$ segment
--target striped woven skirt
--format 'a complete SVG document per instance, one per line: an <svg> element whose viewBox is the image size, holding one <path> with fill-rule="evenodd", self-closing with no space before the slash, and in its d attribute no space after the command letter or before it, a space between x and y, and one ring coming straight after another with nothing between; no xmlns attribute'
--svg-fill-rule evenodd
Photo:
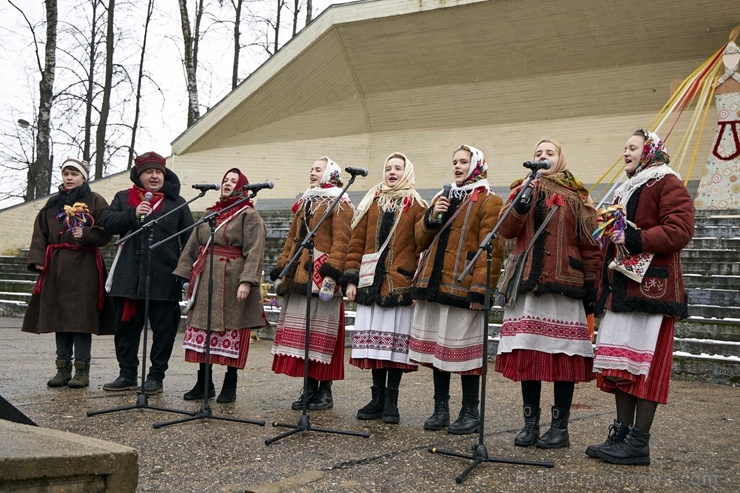
<svg viewBox="0 0 740 493"><path fill-rule="evenodd" d="M321 381L344 379L344 352L345 322L343 301L341 297L336 297L328 302L320 301L318 297L311 297L311 315L309 339L309 377ZM306 302L307 298L301 294L291 293L284 298L272 349L273 358L272 371L276 373L296 377L303 377L304 373Z"/></svg>
<svg viewBox="0 0 740 493"><path fill-rule="evenodd" d="M516 306L505 310L500 340L494 369L513 381L523 381L532 380L554 382L558 381L581 382L589 381L595 378L593 371L593 348L582 301L555 294L549 294L538 297L530 293L526 293L517 300Z"/></svg>

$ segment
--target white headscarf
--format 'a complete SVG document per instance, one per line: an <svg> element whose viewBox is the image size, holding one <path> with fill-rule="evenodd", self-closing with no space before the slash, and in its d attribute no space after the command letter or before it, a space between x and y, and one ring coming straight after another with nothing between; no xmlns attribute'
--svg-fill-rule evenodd
<svg viewBox="0 0 740 493"><path fill-rule="evenodd" d="M351 226L353 230L370 208L374 200L377 198L380 210L384 212L402 210L405 208L405 204L417 201L423 208L427 208L428 204L423 200L414 187L415 181L414 166L405 155L399 152L394 152L385 159L383 170L391 158L398 158L404 161L404 171L402 176L393 187L389 187L385 184L384 180L370 189L359 204L354 215Z"/></svg>

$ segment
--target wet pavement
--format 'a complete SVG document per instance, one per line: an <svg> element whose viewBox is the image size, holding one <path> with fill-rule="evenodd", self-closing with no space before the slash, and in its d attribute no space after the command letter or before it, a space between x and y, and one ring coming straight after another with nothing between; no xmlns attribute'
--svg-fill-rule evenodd
<svg viewBox="0 0 740 493"><path fill-rule="evenodd" d="M659 407L650 440L652 464L648 467L611 465L583 454L589 444L602 442L614 417L613 397L597 390L594 383L577 385L569 428L571 448L552 450L513 447L513 437L522 425L519 385L489 372L484 442L489 458L519 461L554 462L555 468L487 462L476 467L461 485L454 480L472 461L428 452L430 447L468 454L479 441L479 435L458 436L421 430L424 421L433 410L431 370L425 369L403 376L399 401L401 424L394 425L356 420L355 412L370 399L371 375L347 364L345 380L334 383L334 409L308 412L311 426L371 434L366 438L306 430L267 446L264 441L288 430L271 426L275 421L297 425L301 412L290 410L290 403L300 395L302 380L272 373L269 339L253 343L245 371L240 372L237 402L228 405L210 401L213 415L266 422L266 426L208 418L154 429L152 425L184 417L180 414L142 408L87 417L87 411L137 404L137 392L103 392L102 385L118 376L112 337L94 337L90 388L82 390L47 388L46 382L54 373L54 335L33 335L20 332L21 319L0 317L0 395L41 426L120 443L135 448L139 454L139 492L474 492L699 491L738 492L740 477L740 388L674 380L668 405ZM201 402L183 401L182 396L194 383L197 366L185 362L179 334L161 394L150 397L147 405L200 412ZM455 417L461 403L459 380L453 376L450 408ZM552 385L544 384L542 397L543 407L552 399ZM225 369L216 366L213 373L218 393ZM549 424L549 415L540 424L545 430Z"/></svg>

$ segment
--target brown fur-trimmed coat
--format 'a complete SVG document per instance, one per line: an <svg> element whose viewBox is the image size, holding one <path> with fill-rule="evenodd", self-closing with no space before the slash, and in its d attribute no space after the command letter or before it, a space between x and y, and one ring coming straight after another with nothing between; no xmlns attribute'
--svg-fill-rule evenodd
<svg viewBox="0 0 740 493"><path fill-rule="evenodd" d="M466 198L461 202L456 198L451 198L449 208L440 223L430 217L433 204L416 224L415 231L416 240L422 249L431 248L420 264L420 271L412 290L412 298L431 301L455 307L468 308L471 302L483 304L486 286L495 287L500 276L504 246L503 238L499 237L494 240L490 282L486 283L486 253L480 255L471 271L471 275L465 277L461 283L457 281L468 261L476 252L480 244L496 224L503 203L501 198L494 194L487 194L479 189L477 200L473 201ZM459 207L463 208L452 223L442 231L437 240L433 242L435 235Z"/></svg>
<svg viewBox="0 0 740 493"><path fill-rule="evenodd" d="M517 238L513 253L520 254L524 251L550 211L545 202L547 196L557 194L566 197L565 204L557 209L546 228L536 240L525 260L522 276L517 293L531 292L538 296L551 293L584 300L587 313L593 313L593 304L596 297L595 284L597 275L600 250L598 245L592 238L591 233L596 227L596 211L591 207L584 207L576 192L548 180L548 194L539 188L533 195L533 203L525 213L514 208L504 220L499 231L503 237L508 239ZM510 201L502 211L502 215L512 206Z"/></svg>
<svg viewBox="0 0 740 493"><path fill-rule="evenodd" d="M355 210L349 202L344 201L338 204L319 229L314 239L315 250L328 254L327 258L319 270L319 274L323 277L328 276L338 282L342 276L345 266L345 261L351 235L351 220ZM291 259L309 231L313 229L323 216L328 205L325 201L317 207L313 214L306 215L306 203L301 204L294 217L284 246L275 268L269 273L273 282ZM305 295L308 278L308 250L304 249L299 260L291 267L276 289L278 295L283 296L289 292ZM318 258L315 251L314 261Z"/></svg>
<svg viewBox="0 0 740 493"><path fill-rule="evenodd" d="M657 181L652 180L633 192L626 206L627 218L635 223L640 230L628 228L625 234L625 246L631 254L645 253L656 253L641 284L608 267L615 254L614 245L610 243L602 252L599 291L596 314L601 314L607 309L616 312L629 312L636 311L684 318L688 316L687 309L687 298L684 287L680 256L680 252L690 241L694 234L694 211L692 198L679 178L674 175L668 175Z"/></svg>
<svg viewBox="0 0 740 493"><path fill-rule="evenodd" d="M379 259L372 285L357 289L356 302L363 305L377 304L382 307L409 306L412 302L411 295L411 284L421 251L415 240L415 226L427 210L414 200L410 207L402 212L393 237ZM382 212L378 206L377 199L353 230L345 265L346 270L342 280L342 284L352 283L357 285L359 281L359 271L363 255L377 252L378 248L385 242L396 220L396 212Z"/></svg>

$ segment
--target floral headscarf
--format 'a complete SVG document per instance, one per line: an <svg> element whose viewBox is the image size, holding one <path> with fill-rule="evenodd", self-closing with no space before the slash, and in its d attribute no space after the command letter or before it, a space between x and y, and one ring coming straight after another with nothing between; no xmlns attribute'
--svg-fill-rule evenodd
<svg viewBox="0 0 740 493"><path fill-rule="evenodd" d="M477 189L482 187L486 189L486 193L492 193L487 177L488 168L483 152L474 147L467 145L461 145L453 151L453 155L459 151L464 150L470 153L470 168L466 177L462 184L458 186L456 183L452 183L450 196L461 199L472 193L477 198ZM440 191L437 195L442 194Z"/></svg>
<svg viewBox="0 0 740 493"><path fill-rule="evenodd" d="M628 179L615 190L613 202L626 205L630 198L633 192L646 183L651 180L659 180L668 175L675 175L680 177L669 165L670 161L670 157L663 143L657 134L641 127L632 134L645 137L645 141L640 161L634 173L630 175L628 173Z"/></svg>
<svg viewBox="0 0 740 493"><path fill-rule="evenodd" d="M309 198L311 205L311 212L315 211L320 203L325 202L330 202L341 193L343 185L341 178L341 169L338 164L327 156L323 156L318 159L323 160L327 163L318 187L309 187L293 206L292 210L294 213L298 211ZM337 206L337 211L341 210L341 205L345 203L351 204L350 200L345 194Z"/></svg>
<svg viewBox="0 0 740 493"><path fill-rule="evenodd" d="M396 211L401 205L401 210L409 208L415 199L423 208L428 207L427 203L423 200L414 187L415 181L414 166L403 153L394 152L385 159L383 170L390 159L397 158L401 159L405 162L404 171L402 176L393 187L388 187L384 181L375 186L369 190L356 209L351 225L353 229L360 221L370 208L376 197L378 201L378 206L383 212Z"/></svg>
<svg viewBox="0 0 740 493"><path fill-rule="evenodd" d="M639 174L643 170L650 167L670 164L670 157L660 137L655 133L644 128L640 128L633 135L642 135L645 139L645 143L640 161L635 171L632 176Z"/></svg>

